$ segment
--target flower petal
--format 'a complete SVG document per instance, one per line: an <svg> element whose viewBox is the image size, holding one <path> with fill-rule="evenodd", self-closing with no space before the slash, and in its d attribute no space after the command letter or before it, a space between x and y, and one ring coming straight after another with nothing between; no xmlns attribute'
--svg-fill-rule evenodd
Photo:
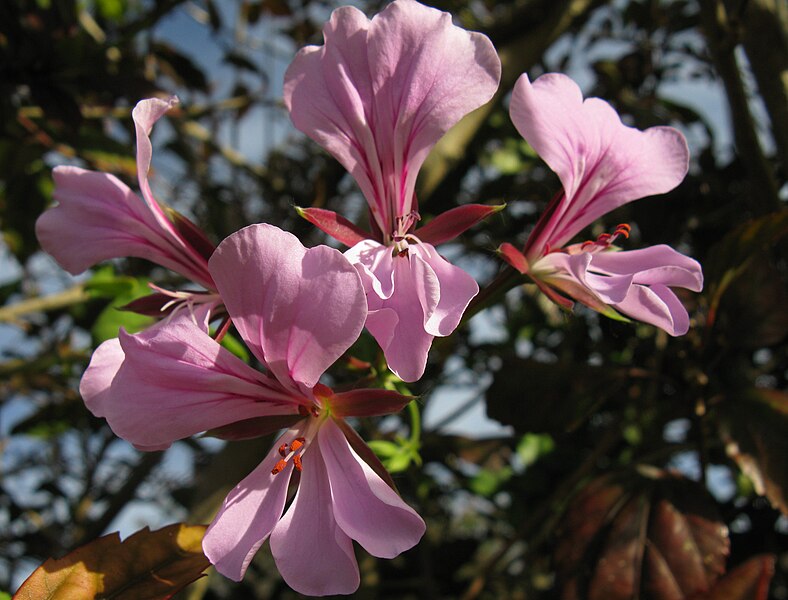
<svg viewBox="0 0 788 600"><path fill-rule="evenodd" d="M271 550L278 569L287 584L297 592L315 596L353 593L359 586L360 578L351 540L338 526L333 514L330 484L319 444L314 442L304 453L302 460L303 469L297 493L286 513L274 528L270 540Z"/></svg>
<svg viewBox="0 0 788 600"><path fill-rule="evenodd" d="M207 261L201 258L195 259L183 252L179 239L166 227L162 227L143 202L124 184L114 176L75 167L56 167L53 172L55 184L54 197L58 204L44 212L36 221L36 234L44 250L55 258L62 267L74 275L104 260L129 256L143 258L169 268L211 289L212 283L207 271Z"/></svg>
<svg viewBox="0 0 788 600"><path fill-rule="evenodd" d="M327 420L320 429L318 439L325 462L331 489L334 516L338 524L347 535L361 544L370 554L382 558L392 558L416 545L426 530L425 522L381 479L358 456L349 445L344 435L332 420Z"/></svg>
<svg viewBox="0 0 788 600"><path fill-rule="evenodd" d="M153 327L137 335L130 335L121 330L120 343L126 356L114 379L108 395L101 403L102 413L115 433L136 446L165 448L174 441L207 430L254 417L297 413L299 403L270 378L254 370L222 347L186 318Z"/></svg>
<svg viewBox="0 0 788 600"><path fill-rule="evenodd" d="M79 388L81 396L90 412L97 417L105 417L107 412L107 403L111 401L110 389L113 381L125 358L125 354L118 338L113 338L104 342L94 351L89 364L81 379Z"/></svg>
<svg viewBox="0 0 788 600"><path fill-rule="evenodd" d="M371 290L367 289L369 310L366 326L383 350L389 368L402 379L407 382L416 381L423 375L429 350L434 336L425 330L425 312L422 306L422 302L430 302L428 309L434 312L438 297L438 283L431 269L423 269L424 263L417 264L418 276L412 271L411 260L416 261L421 259L398 256L393 259L393 274L394 288L390 299L381 299ZM431 275L432 279L428 281L427 276Z"/></svg>
<svg viewBox="0 0 788 600"><path fill-rule="evenodd" d="M410 246L412 260L416 261L413 266L422 260L424 265L432 271L439 287L437 304L429 314L424 303L426 319L424 323L425 330L432 335L441 337L450 335L458 325L465 310L473 297L477 295L479 291L478 285L472 277L459 267L453 265L443 258L430 244L424 243Z"/></svg>
<svg viewBox="0 0 788 600"><path fill-rule="evenodd" d="M681 287L696 292L701 292L703 285L703 276L701 266L697 261L678 252L669 246L665 245L658 245L635 250L616 252L600 252L593 254L591 269L598 272L610 275L630 273L634 273L634 283L647 285L660 284L672 287Z"/></svg>
<svg viewBox="0 0 788 600"><path fill-rule="evenodd" d="M210 269L228 311L241 335L258 358L264 362L283 385L298 382L310 388L316 384L320 376L355 342L363 328L367 313L364 291L357 271L338 250L322 246L307 250L296 237L271 225L261 224L247 227L225 239L219 246L209 262Z"/></svg>
<svg viewBox="0 0 788 600"><path fill-rule="evenodd" d="M686 334L689 328L689 317L687 311L671 289L661 284L651 285L652 286L633 285L624 300L613 305L620 312L640 321L653 325L662 329L672 336L680 336Z"/></svg>
<svg viewBox="0 0 788 600"><path fill-rule="evenodd" d="M345 7L335 10L324 28L324 47L310 46L301 50L285 74L284 98L296 126L328 150L351 172L369 202L372 214L385 235L393 232L396 217L406 215L416 208L413 193L417 173L430 150L442 135L463 116L488 101L496 91L500 75L500 61L487 36L453 26L450 15L409 0L396 0L370 22L357 8Z"/></svg>
<svg viewBox="0 0 788 600"><path fill-rule="evenodd" d="M220 573L236 581L240 581L258 549L268 537L281 516L286 502L288 488L293 468L292 462L288 462L284 470L275 475L271 474L273 469L281 457L277 451L278 441L259 466L230 491L206 532L202 544L204 553ZM302 435L302 428L295 428L288 431L281 439L291 440Z"/></svg>
<svg viewBox="0 0 788 600"><path fill-rule="evenodd" d="M686 175L689 155L685 139L678 130L668 127L655 127L642 131L624 125L615 111L609 104L597 98L583 99L579 87L567 76L560 74L547 74L540 77L532 84L524 73L518 80L513 92L510 108L511 118L520 133L562 180L565 195L545 222L540 222L528 242L526 255L531 259L544 252L546 246L558 248L600 216L628 202L647 196L666 192L677 186Z"/></svg>

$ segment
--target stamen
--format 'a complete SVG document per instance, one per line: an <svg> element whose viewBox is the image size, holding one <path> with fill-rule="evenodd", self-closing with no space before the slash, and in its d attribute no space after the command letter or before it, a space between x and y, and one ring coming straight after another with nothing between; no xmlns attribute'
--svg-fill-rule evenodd
<svg viewBox="0 0 788 600"><path fill-rule="evenodd" d="M300 453L304 450L306 442L306 437L297 437L289 443L282 443L277 450L282 458L279 460L271 471L272 475L276 475L284 470L287 464L291 459L296 470L302 471L302 459Z"/></svg>
<svg viewBox="0 0 788 600"><path fill-rule="evenodd" d="M629 238L631 230L631 225L624 223L617 225L613 235L620 235L625 238Z"/></svg>

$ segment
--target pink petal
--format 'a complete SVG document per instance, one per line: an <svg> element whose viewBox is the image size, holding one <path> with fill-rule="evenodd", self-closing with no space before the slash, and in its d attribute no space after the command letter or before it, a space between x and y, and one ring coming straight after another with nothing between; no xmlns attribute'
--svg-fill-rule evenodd
<svg viewBox="0 0 788 600"><path fill-rule="evenodd" d="M318 439L326 466L330 483L334 517L337 523L348 536L357 541L372 555L382 558L392 558L416 545L426 530L425 522L380 478L359 457L352 449L338 427L329 419L321 426Z"/></svg>
<svg viewBox="0 0 788 600"><path fill-rule="evenodd" d="M319 444L314 442L304 453L302 461L303 469L297 493L286 513L274 528L270 540L271 550L278 569L286 583L298 593L316 596L353 593L358 588L360 578L351 540L338 526L333 514L331 487Z"/></svg>
<svg viewBox="0 0 788 600"><path fill-rule="evenodd" d="M113 258L132 256L146 259L171 269L207 287L213 287L204 258L193 259L182 251L180 240L167 228L163 228L141 200L124 184L114 176L73 167L56 167L53 172L55 187L54 198L59 204L41 214L36 224L36 233L44 250L55 258L62 267L73 274L79 273L101 261Z"/></svg>
<svg viewBox="0 0 788 600"><path fill-rule="evenodd" d="M660 284L672 287L681 287L696 292L701 292L703 285L703 276L700 264L695 260L680 253L665 244L635 250L616 252L601 252L593 254L591 270L609 275L634 273L634 283L647 285Z"/></svg>
<svg viewBox="0 0 788 600"><path fill-rule="evenodd" d="M424 329L430 334L443 337L451 334L458 325L465 310L473 297L479 293L479 287L475 280L463 270L451 264L438 254L434 247L429 244L424 243L410 246L413 274L417 276L417 266L419 261L423 261L425 267L432 271L432 275L425 276L422 280L429 281L435 280L438 284L438 298L434 309L428 310L432 303L422 302L425 313Z"/></svg>
<svg viewBox="0 0 788 600"><path fill-rule="evenodd" d="M680 336L686 334L689 328L689 317L687 311L671 289L660 284L649 286L633 285L624 300L614 305L615 308L624 314L643 322L653 325L662 329L672 336Z"/></svg>
<svg viewBox="0 0 788 600"><path fill-rule="evenodd" d="M150 328L141 334L129 335L122 331L119 339L126 357L113 381L109 394L102 403L102 411L113 431L136 446L165 448L174 441L207 430L249 418L272 415L296 414L299 402L271 379L256 371L222 347L186 318Z"/></svg>
<svg viewBox="0 0 788 600"><path fill-rule="evenodd" d="M268 537L281 516L284 509L289 484L293 468L292 461L288 462L284 470L273 476L272 470L281 457L276 450L280 442L277 442L261 464L249 475L230 491L206 532L202 544L204 553L220 573L236 581L240 581L258 549ZM289 441L303 434L301 428L289 430L281 439Z"/></svg>
<svg viewBox="0 0 788 600"><path fill-rule="evenodd" d="M452 24L450 15L409 0L396 0L370 22L357 8L345 7L335 10L324 28L324 47L309 46L300 51L286 73L284 97L295 125L329 151L351 172L368 200L373 217L385 235L393 231L396 217L406 215L416 208L413 193L417 173L431 148L443 134L463 116L489 100L495 92L500 76L500 62L489 39L478 33L468 32Z"/></svg>
<svg viewBox="0 0 788 600"><path fill-rule="evenodd" d="M514 88L510 108L511 118L520 133L562 180L565 195L547 221L537 226L537 231L528 242L526 255L530 258L542 253L547 245L553 248L560 247L586 226L604 214L623 204L643 197L667 192L677 186L686 174L688 166L688 149L683 135L671 127L655 127L642 131L623 125L614 109L608 103L596 98L583 100L581 90L569 77L559 74L545 74L531 84L526 74L520 77Z"/></svg>
<svg viewBox="0 0 788 600"><path fill-rule="evenodd" d="M81 395L88 409L97 417L105 417L107 412L107 404L111 402L110 388L114 379L124 360L125 355L118 339L114 338L104 342L96 348L92 356L88 367L81 378L79 389Z"/></svg>
<svg viewBox="0 0 788 600"><path fill-rule="evenodd" d="M375 294L373 290L368 290L369 313L366 324L367 329L375 338L383 351L389 367L393 372L406 382L416 381L423 375L429 350L434 336L426 331L424 326L425 318L422 302L429 300L432 302L431 311L436 306L438 284L433 275L433 279L428 281L423 278L432 271L422 268L420 272L421 278L415 277L412 272L409 258L397 256L393 261L393 273L394 289L390 298L382 299ZM423 267L423 261L417 265Z"/></svg>
<svg viewBox="0 0 788 600"><path fill-rule="evenodd" d="M179 102L178 97L172 96L166 100L153 98L140 101L131 112L135 127L137 146L137 168L139 185L150 212L163 230L168 231L181 252L197 263L203 264L206 260L202 254L189 243L185 239L173 222L168 219L164 211L153 196L148 179L152 157L152 146L149 137L153 126L162 116Z"/></svg>
<svg viewBox="0 0 788 600"><path fill-rule="evenodd" d="M367 238L345 251L344 255L358 270L366 290L373 290L376 295L382 299L390 298L394 290L394 263L393 248Z"/></svg>
<svg viewBox="0 0 788 600"><path fill-rule="evenodd" d="M209 262L210 269L228 312L241 335L258 358L264 362L283 385L298 382L310 388L316 384L320 376L355 342L363 328L367 312L364 291L358 274L352 265L337 250L322 246L306 250L296 237L270 225L260 224L247 227L225 239L219 246Z"/></svg>

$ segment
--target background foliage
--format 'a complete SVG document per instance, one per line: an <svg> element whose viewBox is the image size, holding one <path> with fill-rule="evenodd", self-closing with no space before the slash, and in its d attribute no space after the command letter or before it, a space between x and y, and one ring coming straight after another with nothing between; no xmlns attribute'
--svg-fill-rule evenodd
<svg viewBox="0 0 788 600"><path fill-rule="evenodd" d="M427 519L428 533L417 548L392 561L376 561L359 550L363 598L769 598L788 598L788 445L786 247L785 175L788 168L788 13L777 0L622 0L611 3L588 0L447 1L430 3L454 14L460 25L487 33L500 53L504 69L501 90L493 102L466 118L438 145L426 164L417 188L422 215L428 218L462 202L507 203L508 208L442 251L486 284L497 280L498 294L481 294L476 316L450 338L435 341L425 378L410 387L420 401L399 417L357 423L393 472L403 496ZM84 408L76 388L93 348L118 330L143 325L117 309L166 276L141 260L116 262L71 279L37 249L33 222L52 199L51 167L68 163L114 173L135 187L131 108L140 98L176 92L183 102L155 131L157 197L191 216L217 241L246 224L265 221L296 233L308 247L327 240L293 211L294 206L322 206L363 219L363 199L340 165L292 129L280 99L282 74L297 47L320 40L320 27L338 2L301 0L6 0L0 4L0 436L0 591L13 592L36 566L119 528L125 533L178 521L207 523L227 490L258 464L271 439L224 444L207 438L181 441L164 453L137 453ZM684 130L693 151L690 175L673 193L624 206L594 226L588 237L627 221L634 226L629 248L667 242L704 264L705 292L683 298L694 320L689 335L674 340L650 326L613 322L581 308L569 317L503 268L493 251L502 241L521 242L560 183L514 130L506 111L509 90L521 72L565 71L577 79L587 93L607 99L634 126L670 124ZM239 585L212 573L182 592L184 598L291 598L264 549ZM353 349L356 356L378 367L382 359L367 336ZM360 372L387 384L384 370ZM371 15L381 3L364 3Z"/></svg>

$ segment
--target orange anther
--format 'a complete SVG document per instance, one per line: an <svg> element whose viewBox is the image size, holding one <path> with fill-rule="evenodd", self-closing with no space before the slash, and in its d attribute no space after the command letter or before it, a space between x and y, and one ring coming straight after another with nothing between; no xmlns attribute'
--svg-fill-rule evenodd
<svg viewBox="0 0 788 600"><path fill-rule="evenodd" d="M287 453L288 444L284 443L278 448L278 453L283 457L285 457Z"/></svg>
<svg viewBox="0 0 788 600"><path fill-rule="evenodd" d="M608 233L604 233L600 235L599 235L597 239L598 244L599 243L606 243L611 239L612 235Z"/></svg>
<svg viewBox="0 0 788 600"><path fill-rule="evenodd" d="M631 230L631 226L629 224L625 223L620 223L622 224L617 225L616 230L622 229L627 231L628 232L632 231Z"/></svg>
<svg viewBox="0 0 788 600"><path fill-rule="evenodd" d="M302 461L300 455L295 455L293 458L293 462L296 469L300 472L303 470L302 463Z"/></svg>
<svg viewBox="0 0 788 600"><path fill-rule="evenodd" d="M305 442L305 438L301 437L297 438L290 443L290 447L293 452L297 452L298 450L302 448Z"/></svg>
<svg viewBox="0 0 788 600"><path fill-rule="evenodd" d="M280 459L276 464L272 470L271 473L272 475L276 475L282 471L285 467L286 466L286 462L284 459Z"/></svg>

